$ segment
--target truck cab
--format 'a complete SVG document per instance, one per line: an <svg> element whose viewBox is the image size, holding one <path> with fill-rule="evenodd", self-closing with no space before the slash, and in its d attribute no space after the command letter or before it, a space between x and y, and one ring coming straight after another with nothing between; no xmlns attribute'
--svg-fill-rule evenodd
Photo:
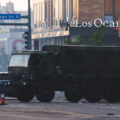
<svg viewBox="0 0 120 120"><path fill-rule="evenodd" d="M39 90L40 86L42 86L45 81L50 80L54 74L54 65L52 60L53 56L53 54L49 52L45 51L25 51L21 53L14 53L11 58L9 64L8 69L8 73L9 79L11 83L11 84L15 89L18 100L23 101L21 102L26 102L30 101L33 97Z"/></svg>
<svg viewBox="0 0 120 120"><path fill-rule="evenodd" d="M50 69L49 71L47 67L51 67L49 66L52 65L52 61L51 57L52 57L50 53L49 52L39 51L30 52L32 51L26 51L28 52L18 53L13 54L11 58L9 63L8 70L9 79L15 83L19 83L19 84L24 82L28 82L33 80L37 80L41 78L50 76L52 73L53 72L51 68L51 72Z"/></svg>

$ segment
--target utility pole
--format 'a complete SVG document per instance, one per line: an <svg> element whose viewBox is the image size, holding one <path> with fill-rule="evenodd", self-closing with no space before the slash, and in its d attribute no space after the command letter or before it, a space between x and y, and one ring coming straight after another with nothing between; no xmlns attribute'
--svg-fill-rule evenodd
<svg viewBox="0 0 120 120"><path fill-rule="evenodd" d="M31 50L31 9L30 4L31 6L30 1L31 0L28 0L28 49Z"/></svg>

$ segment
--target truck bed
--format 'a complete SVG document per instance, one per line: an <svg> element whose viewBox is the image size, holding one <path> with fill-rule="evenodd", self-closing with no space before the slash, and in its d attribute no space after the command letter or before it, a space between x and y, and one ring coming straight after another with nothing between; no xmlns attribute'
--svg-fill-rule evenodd
<svg viewBox="0 0 120 120"><path fill-rule="evenodd" d="M57 59L57 64L58 64L63 68L64 72L74 74L76 74L82 77L82 76L89 77L95 77L112 78L120 78L120 47L103 47L85 46L56 46L52 45L54 46L47 46L43 47L43 50L48 51L50 51L56 54L60 53L60 54Z"/></svg>

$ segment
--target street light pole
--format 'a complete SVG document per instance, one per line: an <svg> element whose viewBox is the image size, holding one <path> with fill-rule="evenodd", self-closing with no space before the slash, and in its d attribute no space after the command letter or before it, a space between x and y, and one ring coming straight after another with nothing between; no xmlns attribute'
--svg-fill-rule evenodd
<svg viewBox="0 0 120 120"><path fill-rule="evenodd" d="M30 0L28 0L28 35L29 33L28 38L28 49L31 50L31 5L30 7L31 3L30 5Z"/></svg>

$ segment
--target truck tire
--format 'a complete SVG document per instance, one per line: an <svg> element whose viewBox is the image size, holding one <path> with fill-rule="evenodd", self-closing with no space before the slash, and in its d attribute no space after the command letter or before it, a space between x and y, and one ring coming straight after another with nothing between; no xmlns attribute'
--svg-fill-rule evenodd
<svg viewBox="0 0 120 120"><path fill-rule="evenodd" d="M82 98L82 94L81 94L80 90L75 89L77 90L73 89L67 89L69 90L65 90L64 94L65 94L66 99L71 102L75 103L79 102Z"/></svg>
<svg viewBox="0 0 120 120"><path fill-rule="evenodd" d="M104 97L108 102L112 103L119 102L120 101L119 88L118 90L116 89L106 89L105 92Z"/></svg>
<svg viewBox="0 0 120 120"><path fill-rule="evenodd" d="M97 89L93 88L95 89L91 88L88 88L86 92L85 93L85 97L87 101L92 103L99 102L101 100L102 96L100 90L99 90L96 88Z"/></svg>
<svg viewBox="0 0 120 120"><path fill-rule="evenodd" d="M29 88L21 87L22 88L18 88L17 91L17 99L22 102L28 102L32 100L34 96L33 90Z"/></svg>
<svg viewBox="0 0 120 120"><path fill-rule="evenodd" d="M99 96L95 96L90 93L90 95L85 96L85 97L88 102L95 103L100 101L101 99L101 97Z"/></svg>
<svg viewBox="0 0 120 120"><path fill-rule="evenodd" d="M55 95L55 91L52 89L48 87L41 87L43 88L39 88L36 94L36 98L41 102L51 102L53 99Z"/></svg>

